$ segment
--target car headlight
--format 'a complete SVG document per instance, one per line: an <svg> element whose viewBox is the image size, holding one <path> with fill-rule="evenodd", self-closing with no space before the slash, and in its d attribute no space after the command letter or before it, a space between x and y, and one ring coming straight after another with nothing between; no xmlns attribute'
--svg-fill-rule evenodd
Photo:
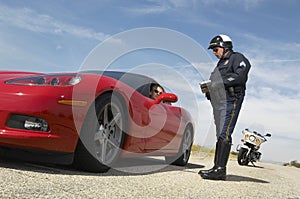
<svg viewBox="0 0 300 199"><path fill-rule="evenodd" d="M30 76L26 77L13 79L6 82L6 84L24 85L31 86L68 86L75 85L81 82L82 78L76 74L72 74L50 74L34 76Z"/></svg>

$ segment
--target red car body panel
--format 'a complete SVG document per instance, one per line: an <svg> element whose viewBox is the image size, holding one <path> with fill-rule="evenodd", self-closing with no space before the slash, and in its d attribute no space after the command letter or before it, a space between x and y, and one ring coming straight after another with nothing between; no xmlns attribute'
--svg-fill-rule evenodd
<svg viewBox="0 0 300 199"><path fill-rule="evenodd" d="M90 73L78 73L81 78L81 82L75 85L62 86L44 85L34 85L8 84L7 82L18 78L43 75L43 73L18 72L14 71L0 71L0 147L13 147L25 149L35 149L43 151L52 151L68 153L74 153L78 142L80 131L86 115L91 105L97 97L106 92L117 92L124 100L129 116L129 124L121 155L122 156L151 155L173 155L178 152L183 133L188 124L193 125L189 113L182 108L163 103L158 104L153 100L143 95L134 88L119 80L105 75ZM13 115L28 116L45 120L49 126L49 130L45 132L9 127L8 123ZM70 105L63 102L70 101L79 103ZM56 76L69 74L67 73L50 74Z"/></svg>

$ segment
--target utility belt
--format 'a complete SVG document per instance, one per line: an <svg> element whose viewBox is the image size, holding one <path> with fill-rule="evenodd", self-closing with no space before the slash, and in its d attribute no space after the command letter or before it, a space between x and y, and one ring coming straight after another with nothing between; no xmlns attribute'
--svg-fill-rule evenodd
<svg viewBox="0 0 300 199"><path fill-rule="evenodd" d="M237 97L245 95L245 87L241 86L237 86L239 87L229 87L224 90L226 90L226 94L231 97L235 96Z"/></svg>
<svg viewBox="0 0 300 199"><path fill-rule="evenodd" d="M208 92L205 94L207 99L210 100L218 101L222 100L226 100L226 96L232 97L236 97L238 98L245 95L245 87L244 87L238 86L240 87L229 87L224 90L224 86L223 88L217 88L211 89L211 92Z"/></svg>

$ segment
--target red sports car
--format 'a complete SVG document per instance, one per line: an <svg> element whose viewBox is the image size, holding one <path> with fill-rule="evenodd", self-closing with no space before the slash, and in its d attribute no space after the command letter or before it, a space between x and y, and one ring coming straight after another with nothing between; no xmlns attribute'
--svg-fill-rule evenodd
<svg viewBox="0 0 300 199"><path fill-rule="evenodd" d="M118 157L158 155L165 156L165 160L169 163L183 166L187 164L189 158L194 135L194 129L190 114L185 109L170 104L177 101L177 95L169 93L164 93L154 100L149 97L151 83L157 83L154 79L138 74L114 71L88 71L65 73L53 73L49 74L30 72L0 71L0 143L1 155L31 161L48 162L58 164L74 164L80 169L93 172L106 172Z"/></svg>

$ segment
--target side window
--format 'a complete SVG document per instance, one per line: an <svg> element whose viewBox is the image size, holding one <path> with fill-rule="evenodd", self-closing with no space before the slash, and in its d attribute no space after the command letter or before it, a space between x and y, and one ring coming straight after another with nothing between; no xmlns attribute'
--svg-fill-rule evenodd
<svg viewBox="0 0 300 199"><path fill-rule="evenodd" d="M145 84L136 89L136 91L142 94L143 96L148 97L149 97L151 83L147 83L149 84Z"/></svg>

